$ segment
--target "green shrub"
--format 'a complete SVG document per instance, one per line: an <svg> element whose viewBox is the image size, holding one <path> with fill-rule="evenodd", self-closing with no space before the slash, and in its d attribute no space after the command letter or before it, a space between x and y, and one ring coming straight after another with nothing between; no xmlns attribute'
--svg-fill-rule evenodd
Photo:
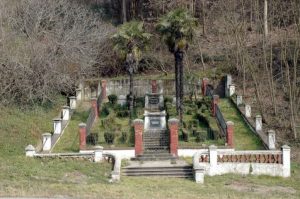
<svg viewBox="0 0 300 199"><path fill-rule="evenodd" d="M121 111L117 111L116 116L122 118L130 116L129 115L129 111L127 110L119 110Z"/></svg>
<svg viewBox="0 0 300 199"><path fill-rule="evenodd" d="M108 99L111 104L114 105L116 104L118 98L117 95L112 94L108 96Z"/></svg>
<svg viewBox="0 0 300 199"><path fill-rule="evenodd" d="M169 96L166 96L164 99L165 104L169 103L172 104L173 100L173 98Z"/></svg>
<svg viewBox="0 0 300 199"><path fill-rule="evenodd" d="M128 132L124 131L121 133L121 138L120 139L121 143L126 143L128 138Z"/></svg>
<svg viewBox="0 0 300 199"><path fill-rule="evenodd" d="M110 112L109 113L109 109L107 105L104 105L101 110L100 116L103 117L104 117L108 116Z"/></svg>
<svg viewBox="0 0 300 199"><path fill-rule="evenodd" d="M203 135L200 131L196 131L195 134L196 139L194 140L197 142L204 142L205 141L205 137Z"/></svg>
<svg viewBox="0 0 300 199"><path fill-rule="evenodd" d="M114 142L115 136L115 132L111 131L109 132L105 132L104 135L105 142L108 144L113 144Z"/></svg>
<svg viewBox="0 0 300 199"><path fill-rule="evenodd" d="M145 98L143 97L138 97L136 98L135 99L135 106L138 107L142 107L142 109L145 105Z"/></svg>
<svg viewBox="0 0 300 199"><path fill-rule="evenodd" d="M189 141L189 137L188 132L184 129L182 129L182 137L183 141L188 142Z"/></svg>

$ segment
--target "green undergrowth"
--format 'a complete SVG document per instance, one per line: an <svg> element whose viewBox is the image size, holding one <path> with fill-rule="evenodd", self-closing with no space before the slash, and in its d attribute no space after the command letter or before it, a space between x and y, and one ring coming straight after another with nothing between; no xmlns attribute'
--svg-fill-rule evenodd
<svg viewBox="0 0 300 199"><path fill-rule="evenodd" d="M229 99L221 99L219 105L219 106L224 117L226 121L230 121L234 122L234 145L237 150L255 150L264 149L261 140L255 135L252 132L243 120L243 119L239 112L238 111L230 101Z"/></svg>
<svg viewBox="0 0 300 199"><path fill-rule="evenodd" d="M82 123L86 123L86 121L89 115L90 104L87 102L83 102L79 104L78 105L71 118L68 125L65 129L63 134L60 139L54 147L55 148L51 151L54 152L78 152L79 150L79 124Z"/></svg>

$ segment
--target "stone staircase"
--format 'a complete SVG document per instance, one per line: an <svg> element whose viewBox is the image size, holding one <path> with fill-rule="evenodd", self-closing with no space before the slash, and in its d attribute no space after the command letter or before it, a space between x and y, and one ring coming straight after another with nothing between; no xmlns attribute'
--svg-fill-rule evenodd
<svg viewBox="0 0 300 199"><path fill-rule="evenodd" d="M123 168L122 171L122 175L125 176L155 176L166 177L187 178L192 178L193 176L193 170L192 166L187 164L183 161L179 161L175 164L170 163L170 161L160 161L152 162L154 161L150 162L146 162L142 164L134 164Z"/></svg>

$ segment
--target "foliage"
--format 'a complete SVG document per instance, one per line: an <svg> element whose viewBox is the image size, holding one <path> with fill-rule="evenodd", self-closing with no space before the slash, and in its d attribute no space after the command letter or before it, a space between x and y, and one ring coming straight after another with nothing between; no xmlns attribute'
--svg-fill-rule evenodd
<svg viewBox="0 0 300 199"><path fill-rule="evenodd" d="M125 60L127 55L132 53L135 60L135 61L139 61L141 58L141 51L146 48L149 43L149 40L151 36L151 34L146 32L144 28L144 23L139 21L131 21L126 23L125 23L119 27L117 33L116 33L112 36L112 40L114 44L114 50L117 51L120 56L123 60Z"/></svg>
<svg viewBox="0 0 300 199"><path fill-rule="evenodd" d="M113 144L114 142L114 140L116 136L115 132L111 131L108 131L104 133L105 142L108 144Z"/></svg>
<svg viewBox="0 0 300 199"><path fill-rule="evenodd" d="M108 99L111 104L114 105L115 105L118 99L117 95L113 94L109 95L108 94Z"/></svg>
<svg viewBox="0 0 300 199"><path fill-rule="evenodd" d="M126 143L128 138L128 132L126 131L122 131L120 140L122 144L123 143Z"/></svg>
<svg viewBox="0 0 300 199"><path fill-rule="evenodd" d="M108 106L105 104L104 104L101 110L100 116L103 117L104 117L108 116L110 112Z"/></svg>
<svg viewBox="0 0 300 199"><path fill-rule="evenodd" d="M170 12L166 15L160 19L156 27L157 31L162 35L162 40L166 43L169 48L170 52L174 52L178 49L182 50L187 48L188 44L187 43L193 39L194 29L196 26L196 20L195 18L191 16L189 12L183 9L177 9L175 10Z"/></svg>

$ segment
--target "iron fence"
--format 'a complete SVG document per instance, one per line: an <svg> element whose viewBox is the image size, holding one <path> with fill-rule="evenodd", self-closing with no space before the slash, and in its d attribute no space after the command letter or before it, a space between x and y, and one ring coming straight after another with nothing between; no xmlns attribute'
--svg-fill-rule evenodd
<svg viewBox="0 0 300 199"><path fill-rule="evenodd" d="M221 128L223 136L224 136L226 135L227 125L222 113L218 105L216 107L216 118Z"/></svg>

